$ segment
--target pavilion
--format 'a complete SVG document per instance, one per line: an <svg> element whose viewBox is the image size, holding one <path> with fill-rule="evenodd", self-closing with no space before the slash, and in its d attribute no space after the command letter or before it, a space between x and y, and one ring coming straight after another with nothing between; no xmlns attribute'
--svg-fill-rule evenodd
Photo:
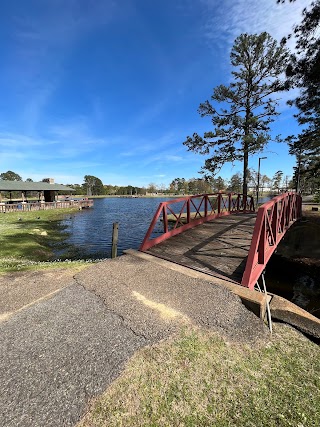
<svg viewBox="0 0 320 427"><path fill-rule="evenodd" d="M66 193L70 193L76 191L71 188L61 184L55 184L53 179L48 179L49 182L30 182L16 181L0 180L0 202L2 202L1 192L5 191L10 193L10 202L11 200L11 193L15 191L16 192L21 192L22 202L26 201L28 192L37 192L39 197L38 198L39 201L48 202L52 202L56 201L56 197L58 192Z"/></svg>

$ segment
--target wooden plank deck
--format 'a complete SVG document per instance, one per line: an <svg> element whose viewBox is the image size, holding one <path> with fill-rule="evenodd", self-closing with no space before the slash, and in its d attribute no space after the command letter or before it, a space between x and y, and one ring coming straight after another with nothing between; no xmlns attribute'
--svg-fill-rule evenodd
<svg viewBox="0 0 320 427"><path fill-rule="evenodd" d="M198 270L216 277L224 278L240 284L245 267L247 257L251 242L254 225L256 217L255 213L247 214L234 214L216 219L195 227L150 248L147 252L155 256Z"/></svg>

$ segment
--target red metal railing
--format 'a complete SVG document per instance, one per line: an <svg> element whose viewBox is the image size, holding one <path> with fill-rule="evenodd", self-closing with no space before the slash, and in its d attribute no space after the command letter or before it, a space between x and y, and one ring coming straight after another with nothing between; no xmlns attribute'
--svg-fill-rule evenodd
<svg viewBox="0 0 320 427"><path fill-rule="evenodd" d="M295 193L285 193L274 198L261 206L258 210L250 249L248 255L247 261L241 284L246 287L253 289L258 279L265 268L267 263L275 249L287 230L295 221L301 217L301 213L302 201L301 196Z"/></svg>
<svg viewBox="0 0 320 427"><path fill-rule="evenodd" d="M215 193L213 194L206 194L184 197L160 203L144 239L139 249L141 251L145 251L157 244L169 238L195 226L221 216L239 212L255 212L253 197L240 194L224 193ZM155 233L161 234L154 238Z"/></svg>

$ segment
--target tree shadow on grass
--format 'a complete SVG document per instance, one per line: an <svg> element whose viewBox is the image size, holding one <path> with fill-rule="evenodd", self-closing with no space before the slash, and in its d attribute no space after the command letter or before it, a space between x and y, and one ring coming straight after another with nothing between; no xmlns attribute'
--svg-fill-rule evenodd
<svg viewBox="0 0 320 427"><path fill-rule="evenodd" d="M46 261L55 259L55 251L63 249L68 250L71 245L67 244L66 240L70 235L65 232L66 226L62 225L61 220L56 220L48 221L37 219L24 221L22 216L20 221L12 222L12 232L4 233L0 234L0 258L8 257L19 258L23 258L36 261Z"/></svg>

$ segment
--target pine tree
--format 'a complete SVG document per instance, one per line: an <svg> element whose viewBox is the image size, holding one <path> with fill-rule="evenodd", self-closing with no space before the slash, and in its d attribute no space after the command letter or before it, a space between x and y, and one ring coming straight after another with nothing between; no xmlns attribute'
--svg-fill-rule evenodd
<svg viewBox="0 0 320 427"><path fill-rule="evenodd" d="M243 193L247 195L248 167L248 160L250 155L261 151L270 139L269 131L270 125L277 113L275 107L277 102L270 96L284 87L278 77L285 69L288 53L283 42L279 45L267 32L258 35L241 34L235 41L230 56L231 61L233 81L229 86L221 85L214 88L211 100L217 103L222 103L223 107L218 111L216 107L207 100L199 106L198 111L202 117L210 117L215 130L206 132L202 138L195 132L192 137L188 136L184 143L190 150L203 154L214 154L206 160L202 171L215 174L226 162L243 161Z"/></svg>
<svg viewBox="0 0 320 427"><path fill-rule="evenodd" d="M299 124L303 126L302 132L298 136L288 138L289 141L290 153L296 155L297 163L295 170L296 189L300 191L300 184L301 178L316 180L315 188L320 185L320 180L319 176L320 168L320 40L318 31L320 26L320 0L312 2L310 9L304 9L302 22L294 28L294 35L296 39L296 53L292 54L286 72L290 86L299 88L300 92L297 98L288 103L294 105L298 108L298 114L295 115Z"/></svg>

